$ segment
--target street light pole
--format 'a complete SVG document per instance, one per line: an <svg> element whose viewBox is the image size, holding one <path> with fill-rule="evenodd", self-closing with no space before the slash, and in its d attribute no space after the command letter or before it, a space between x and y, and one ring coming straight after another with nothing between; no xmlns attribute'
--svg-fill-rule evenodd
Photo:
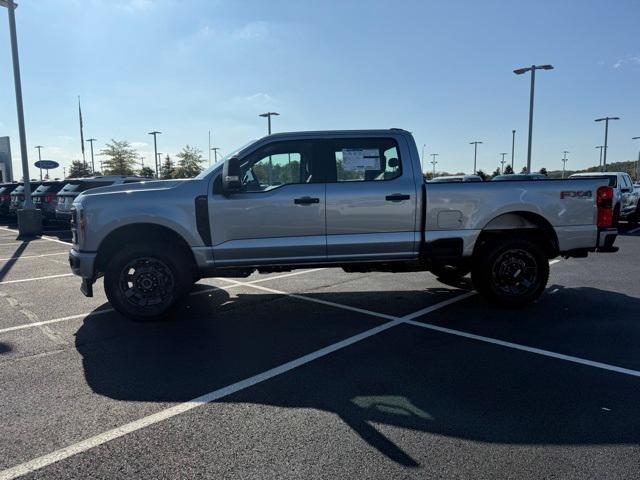
<svg viewBox="0 0 640 480"><path fill-rule="evenodd" d="M608 128L609 120L618 120L621 118L617 117L602 117L604 118L599 118L594 121L598 122L605 121L605 130L604 153L602 171L605 172L606 170L607 157L608 143Z"/></svg>
<svg viewBox="0 0 640 480"><path fill-rule="evenodd" d="M501 160L500 164L501 162L502 169L501 173L504 174L504 164L506 163L505 158L506 155L508 155L508 153L500 153L501 157L502 156Z"/></svg>
<svg viewBox="0 0 640 480"><path fill-rule="evenodd" d="M274 116L279 116L280 114L276 112L268 112L258 115L261 117L266 117L268 121L268 135L271 135L272 130L271 129L271 117Z"/></svg>
<svg viewBox="0 0 640 480"><path fill-rule="evenodd" d="M640 183L640 149L638 153L638 158L636 166L636 182ZM640 136L636 136L638 137L632 137L632 140L640 140Z"/></svg>
<svg viewBox="0 0 640 480"><path fill-rule="evenodd" d="M155 153L154 158L155 166L156 178L159 178L158 156L157 145L157 135L163 133L158 131L157 131L153 131L148 133L149 135L153 135L154 139L154 151Z"/></svg>
<svg viewBox="0 0 640 480"><path fill-rule="evenodd" d="M602 168L602 164L603 150L604 146L602 145L600 146L596 146L595 148L600 150L599 155L599 164L598 168L600 169Z"/></svg>
<svg viewBox="0 0 640 480"><path fill-rule="evenodd" d="M469 142L474 145L474 164L473 173L475 176L477 169L476 170L477 165L477 148L478 144L482 144L484 142L479 141Z"/></svg>
<svg viewBox="0 0 640 480"><path fill-rule="evenodd" d="M214 163L218 162L217 161L217 152L219 149L219 147L211 147L210 150L214 152Z"/></svg>
<svg viewBox="0 0 640 480"><path fill-rule="evenodd" d="M97 141L96 140L95 138L90 138L85 141L90 143L91 160L92 172L93 175L95 172L94 153L93 142Z"/></svg>
<svg viewBox="0 0 640 480"><path fill-rule="evenodd" d="M568 151L563 151L563 156L562 160L563 164L562 176L563 180L565 176L565 168L567 160L566 155L567 153L571 153Z"/></svg>
<svg viewBox="0 0 640 480"><path fill-rule="evenodd" d="M435 166L438 162L437 163L436 157L440 155L437 153L433 153L429 155L433 156L432 157L432 161L430 162L433 166L433 169L432 178L435 177Z"/></svg>
<svg viewBox="0 0 640 480"><path fill-rule="evenodd" d="M514 158L515 142L515 138L516 130L512 130L512 140L511 159L511 164L512 172L514 169Z"/></svg>
<svg viewBox="0 0 640 480"><path fill-rule="evenodd" d="M532 134L533 114L534 102L535 80L535 71L540 69L545 70L550 70L554 68L552 65L545 64L547 65L531 65L531 67L527 67L514 70L515 75L520 75L530 71L531 73L530 101L529 116L528 141L527 166L527 173L531 173L531 163L532 141Z"/></svg>
<svg viewBox="0 0 640 480"><path fill-rule="evenodd" d="M38 149L38 158L40 162L41 160L41 148L42 150L43 146L39 145L34 147L37 149ZM41 182L43 180L42 173L42 169L43 168L39 167L40 174L40 178Z"/></svg>
<svg viewBox="0 0 640 480"><path fill-rule="evenodd" d="M8 8L9 27L13 66L14 80L20 144L23 175L25 200L23 208L17 212L18 226L20 236L28 236L41 234L42 229L42 222L41 211L34 208L31 196L31 189L28 160L26 133L24 118L22 92L16 28L15 13L17 6L12 0L0 0L0 6Z"/></svg>

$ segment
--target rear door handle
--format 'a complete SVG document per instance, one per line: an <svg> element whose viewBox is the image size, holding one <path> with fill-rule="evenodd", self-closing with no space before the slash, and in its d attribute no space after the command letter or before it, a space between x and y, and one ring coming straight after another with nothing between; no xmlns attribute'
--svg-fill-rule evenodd
<svg viewBox="0 0 640 480"><path fill-rule="evenodd" d="M306 205L315 204L319 203L319 198L305 197L302 197L294 199L294 203L300 205Z"/></svg>
<svg viewBox="0 0 640 480"><path fill-rule="evenodd" d="M389 195L385 196L387 201L397 202L410 199L410 195L406 194L401 194L396 193L396 194Z"/></svg>

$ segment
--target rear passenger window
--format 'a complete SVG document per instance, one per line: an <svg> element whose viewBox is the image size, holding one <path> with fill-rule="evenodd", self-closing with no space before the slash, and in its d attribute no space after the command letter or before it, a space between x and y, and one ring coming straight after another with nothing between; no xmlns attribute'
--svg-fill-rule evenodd
<svg viewBox="0 0 640 480"><path fill-rule="evenodd" d="M332 141L330 151L335 169L335 181L340 182L363 181L380 181L391 180L400 176L402 171L398 146L393 139L351 139Z"/></svg>

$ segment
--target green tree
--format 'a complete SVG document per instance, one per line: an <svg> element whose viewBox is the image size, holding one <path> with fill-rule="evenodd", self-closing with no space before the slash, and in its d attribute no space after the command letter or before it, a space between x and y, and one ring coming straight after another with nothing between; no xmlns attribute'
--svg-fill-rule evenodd
<svg viewBox="0 0 640 480"><path fill-rule="evenodd" d="M83 162L79 160L73 160L68 172L68 178L77 178L88 177L92 175L88 165Z"/></svg>
<svg viewBox="0 0 640 480"><path fill-rule="evenodd" d="M527 168L528 167L524 166L521 171L520 174L527 174L528 172Z"/></svg>
<svg viewBox="0 0 640 480"><path fill-rule="evenodd" d="M477 170L476 175L480 177L481 177L482 181L486 181L488 176L487 175L483 170Z"/></svg>
<svg viewBox="0 0 640 480"><path fill-rule="evenodd" d="M176 170L174 162L173 162L168 154L166 156L160 170L160 177L163 179L170 179L174 177Z"/></svg>
<svg viewBox="0 0 640 480"><path fill-rule="evenodd" d="M511 165L507 165L504 170L504 174L512 174L514 173L513 169Z"/></svg>
<svg viewBox="0 0 640 480"><path fill-rule="evenodd" d="M138 174L139 176L149 178L153 178L155 177L155 173L153 169L148 166L144 166L139 170Z"/></svg>
<svg viewBox="0 0 640 480"><path fill-rule="evenodd" d="M117 141L112 139L101 152L101 154L108 158L103 161L104 170L106 175L133 175L138 156L134 148L130 145L128 141Z"/></svg>
<svg viewBox="0 0 640 480"><path fill-rule="evenodd" d="M493 177L497 176L501 174L499 166L492 174L491 176Z"/></svg>
<svg viewBox="0 0 640 480"><path fill-rule="evenodd" d="M547 176L548 174L547 169L543 167L539 170L540 175L541 174Z"/></svg>
<svg viewBox="0 0 640 480"><path fill-rule="evenodd" d="M176 155L178 159L178 165L173 178L192 178L198 175L203 170L201 165L203 161L201 150L196 147L191 147L188 145L183 148L181 152Z"/></svg>

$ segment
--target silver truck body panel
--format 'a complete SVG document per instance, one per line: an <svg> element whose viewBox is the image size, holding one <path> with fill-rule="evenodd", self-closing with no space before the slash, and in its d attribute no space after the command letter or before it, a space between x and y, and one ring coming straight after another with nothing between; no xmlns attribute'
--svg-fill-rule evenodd
<svg viewBox="0 0 640 480"><path fill-rule="evenodd" d="M197 178L185 181L160 181L104 187L83 193L74 201L74 209L84 212L85 234L76 237L72 252L83 264L74 268L74 272L88 279L96 275L93 265L96 253L109 234L122 227L143 224L152 224L165 227L178 234L191 248L198 268L286 265L415 259L421 253L423 236L427 246L437 240L462 239L462 256L472 256L477 237L485 230L497 230L531 228L542 224L550 226L557 236L560 252L594 249L599 245L595 199L597 187L608 183L605 179L444 183L424 183L418 152L411 134L405 130L382 130L288 133L272 135L251 144L238 153L241 159L267 144L289 140L323 141L329 139L364 138L393 138L398 145L403 174L392 180L287 184L269 190L228 194L214 193L215 180L221 175L222 165L217 165ZM207 244L196 221L196 198L206 195L211 244ZM297 204L293 201L302 197L313 197L317 203ZM396 194L409 197L398 200L386 199ZM423 209L426 213L423 229Z"/></svg>

